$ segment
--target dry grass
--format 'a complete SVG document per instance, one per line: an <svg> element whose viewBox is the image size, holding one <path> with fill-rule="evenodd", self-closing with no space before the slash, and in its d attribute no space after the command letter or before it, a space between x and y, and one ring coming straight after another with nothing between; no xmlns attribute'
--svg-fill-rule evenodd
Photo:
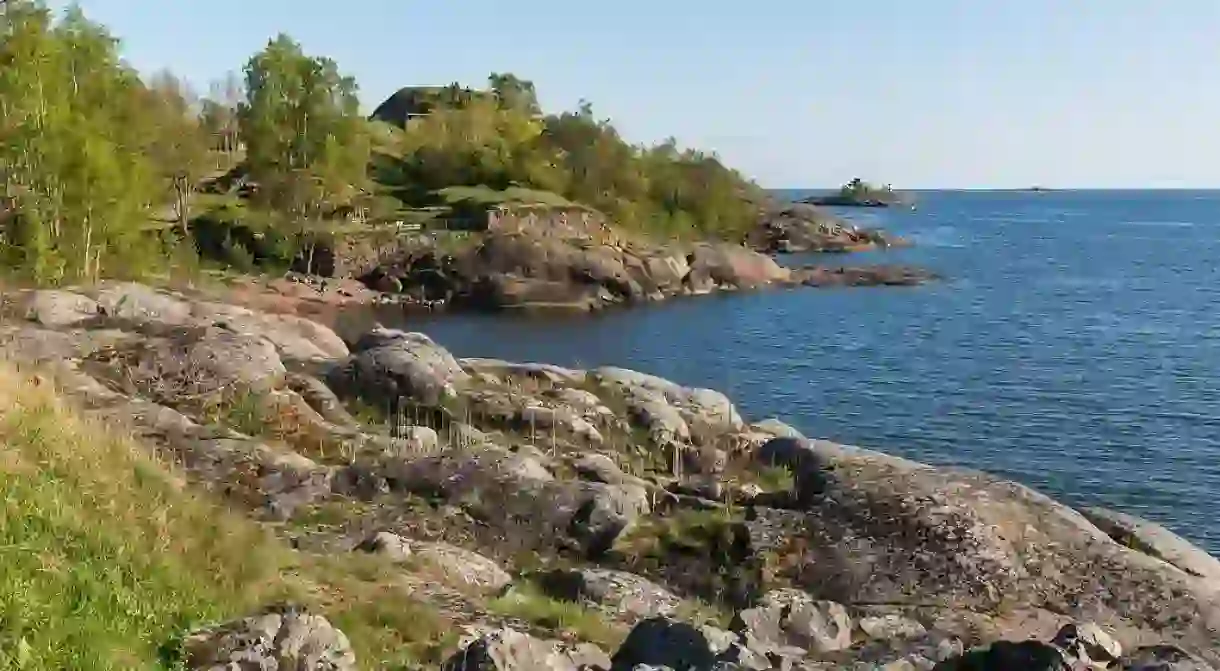
<svg viewBox="0 0 1220 671"><path fill-rule="evenodd" d="M379 573L351 574L345 563L300 556L252 522L182 488L177 479L128 438L104 426L79 418L43 379L0 366L0 486L5 500L0 522L0 669L92 669L175 668L174 641L194 626L249 614L270 602L289 599L310 605L335 619L357 646L357 656L371 668L385 668L383 660L399 665L435 659L445 644L444 626L428 608L386 589L387 577Z"/></svg>

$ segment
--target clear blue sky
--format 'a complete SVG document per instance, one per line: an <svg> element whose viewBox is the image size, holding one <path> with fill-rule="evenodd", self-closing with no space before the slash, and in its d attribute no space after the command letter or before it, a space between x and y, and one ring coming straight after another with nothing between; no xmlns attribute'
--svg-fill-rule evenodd
<svg viewBox="0 0 1220 671"><path fill-rule="evenodd" d="M400 86L452 82L480 85L490 71L508 71L535 81L547 109L569 108L585 97L634 141L650 141L673 135L686 144L709 148L768 187L836 185L855 175L904 187L1220 187L1220 3L1215 0L752 0L618 0L611 2L534 0L81 0L86 14L107 24L124 42L126 55L141 71L167 67L206 90L206 82L240 66L274 34L287 31L313 53L331 56L361 83L362 98L369 109Z"/></svg>

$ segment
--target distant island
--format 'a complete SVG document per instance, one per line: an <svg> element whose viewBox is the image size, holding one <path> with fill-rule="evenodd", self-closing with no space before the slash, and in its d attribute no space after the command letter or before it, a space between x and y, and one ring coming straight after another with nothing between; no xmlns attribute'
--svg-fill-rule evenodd
<svg viewBox="0 0 1220 671"><path fill-rule="evenodd" d="M914 206L909 198L897 192L888 184L879 187L866 182L859 178L854 178L835 192L829 195L808 197L798 202L819 206L834 207L871 207Z"/></svg>

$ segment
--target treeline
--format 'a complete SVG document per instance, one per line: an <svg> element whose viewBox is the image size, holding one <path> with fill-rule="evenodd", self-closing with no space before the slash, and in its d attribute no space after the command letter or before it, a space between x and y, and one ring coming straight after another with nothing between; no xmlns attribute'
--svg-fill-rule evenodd
<svg viewBox="0 0 1220 671"><path fill-rule="evenodd" d="M711 154L681 148L672 140L651 147L628 144L608 120L598 118L587 102L576 111L542 116L533 84L508 74L492 74L488 81L490 95L441 95L437 105L425 115L409 120L383 119L403 125L387 143L378 181L400 187L404 200L420 199L429 191L452 185L485 185L497 189L519 186L551 191L602 210L621 226L667 235L706 235L740 237L757 219L761 190Z"/></svg>
<svg viewBox="0 0 1220 671"><path fill-rule="evenodd" d="M600 209L624 227L665 235L739 236L755 221L761 190L712 155L678 148L673 141L650 147L629 144L586 104L576 111L544 116L532 83L510 75L491 75L487 92L470 92L455 86L425 114L394 126L362 116L355 82L330 59L311 56L287 36L276 37L245 65L242 79L232 75L203 98L169 72L143 78L121 60L118 40L75 8L58 17L39 0L4 0L0 12L0 259L39 282L81 281L141 271L176 262L194 247L191 223L204 207L197 188L221 175L239 173L243 182L241 214L299 250L336 220L363 222L368 214L428 204L435 190L452 186L522 187L553 192Z"/></svg>

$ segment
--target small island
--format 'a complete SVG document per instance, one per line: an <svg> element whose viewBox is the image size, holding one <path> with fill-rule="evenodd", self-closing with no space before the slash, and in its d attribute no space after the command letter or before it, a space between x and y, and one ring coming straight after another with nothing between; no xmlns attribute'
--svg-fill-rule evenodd
<svg viewBox="0 0 1220 671"><path fill-rule="evenodd" d="M853 179L832 194L823 196L815 196L804 199L798 202L819 206L830 207L871 207L914 206L910 199L904 195L897 192L888 184L878 187L864 181L858 177Z"/></svg>

